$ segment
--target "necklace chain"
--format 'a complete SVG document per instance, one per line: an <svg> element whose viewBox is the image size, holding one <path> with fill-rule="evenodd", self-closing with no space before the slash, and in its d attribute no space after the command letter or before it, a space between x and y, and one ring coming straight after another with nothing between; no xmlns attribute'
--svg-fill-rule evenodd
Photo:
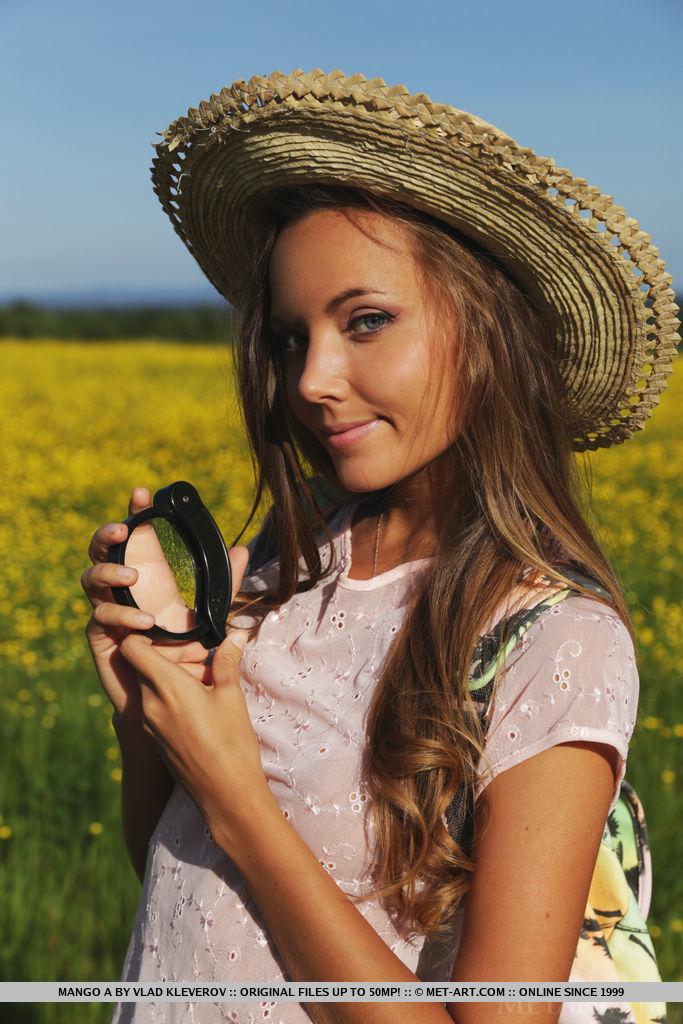
<svg viewBox="0 0 683 1024"><path fill-rule="evenodd" d="M373 570L373 578L375 575L376 571L379 537L380 527L381 523L384 513L382 512L378 518L376 536L374 557Z"/></svg>

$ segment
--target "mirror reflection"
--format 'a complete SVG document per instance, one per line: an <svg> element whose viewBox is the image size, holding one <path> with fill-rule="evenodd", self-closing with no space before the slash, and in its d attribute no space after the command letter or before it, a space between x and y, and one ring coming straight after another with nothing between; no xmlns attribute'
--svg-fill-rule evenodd
<svg viewBox="0 0 683 1024"><path fill-rule="evenodd" d="M196 578L194 562L185 541L175 526L161 515L136 526L130 535L126 549L125 564L136 569L139 575L137 581L128 588L140 609L151 613L155 618L156 624L172 632L184 632L196 624L195 606Z"/></svg>

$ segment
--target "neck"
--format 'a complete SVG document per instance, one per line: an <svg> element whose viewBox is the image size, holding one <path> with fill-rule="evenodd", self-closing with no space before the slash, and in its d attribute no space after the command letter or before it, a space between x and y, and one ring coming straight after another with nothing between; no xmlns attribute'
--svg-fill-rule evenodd
<svg viewBox="0 0 683 1024"><path fill-rule="evenodd" d="M374 576L382 564L414 560L433 555L436 542L436 529L432 521L425 518L424 510L413 509L404 502L389 501L382 497L361 503L354 517L354 525L360 526L360 534L365 540Z"/></svg>
<svg viewBox="0 0 683 1024"><path fill-rule="evenodd" d="M459 474L453 471L452 463L436 459L421 470L396 482L380 491L365 496L358 494L359 504L354 516L354 524L359 526L358 534L364 551L368 553L370 566L372 566L379 517L382 516L379 532L377 571L384 565L433 556L440 532L439 525L441 510L447 506L449 517L456 515L460 500Z"/></svg>

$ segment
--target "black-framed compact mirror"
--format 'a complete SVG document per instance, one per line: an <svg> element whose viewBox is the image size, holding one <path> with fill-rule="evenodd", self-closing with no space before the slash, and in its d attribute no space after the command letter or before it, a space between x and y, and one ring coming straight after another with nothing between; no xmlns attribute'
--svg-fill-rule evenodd
<svg viewBox="0 0 683 1024"><path fill-rule="evenodd" d="M225 639L227 618L232 600L232 576L228 551L217 524L203 503L196 488L186 481L178 481L156 491L151 506L123 520L128 528L127 539L109 548L108 561L136 568L139 577L132 586L111 586L112 593L116 602L154 614L155 625L139 632L173 643L198 639L208 651L217 646ZM153 576L155 583L153 589L149 584Z"/></svg>

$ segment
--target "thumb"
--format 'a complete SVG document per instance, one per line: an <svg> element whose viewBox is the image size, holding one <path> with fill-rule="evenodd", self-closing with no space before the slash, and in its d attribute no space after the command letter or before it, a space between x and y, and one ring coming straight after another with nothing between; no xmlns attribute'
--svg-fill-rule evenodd
<svg viewBox="0 0 683 1024"><path fill-rule="evenodd" d="M232 582L232 600L234 601L243 581L244 574L248 566L250 554L248 547L240 544L229 549L228 555L230 562Z"/></svg>
<svg viewBox="0 0 683 1024"><path fill-rule="evenodd" d="M232 680L238 672L243 652L248 639L248 629L233 628L228 631L225 639L214 651L211 665L214 685L221 685Z"/></svg>

